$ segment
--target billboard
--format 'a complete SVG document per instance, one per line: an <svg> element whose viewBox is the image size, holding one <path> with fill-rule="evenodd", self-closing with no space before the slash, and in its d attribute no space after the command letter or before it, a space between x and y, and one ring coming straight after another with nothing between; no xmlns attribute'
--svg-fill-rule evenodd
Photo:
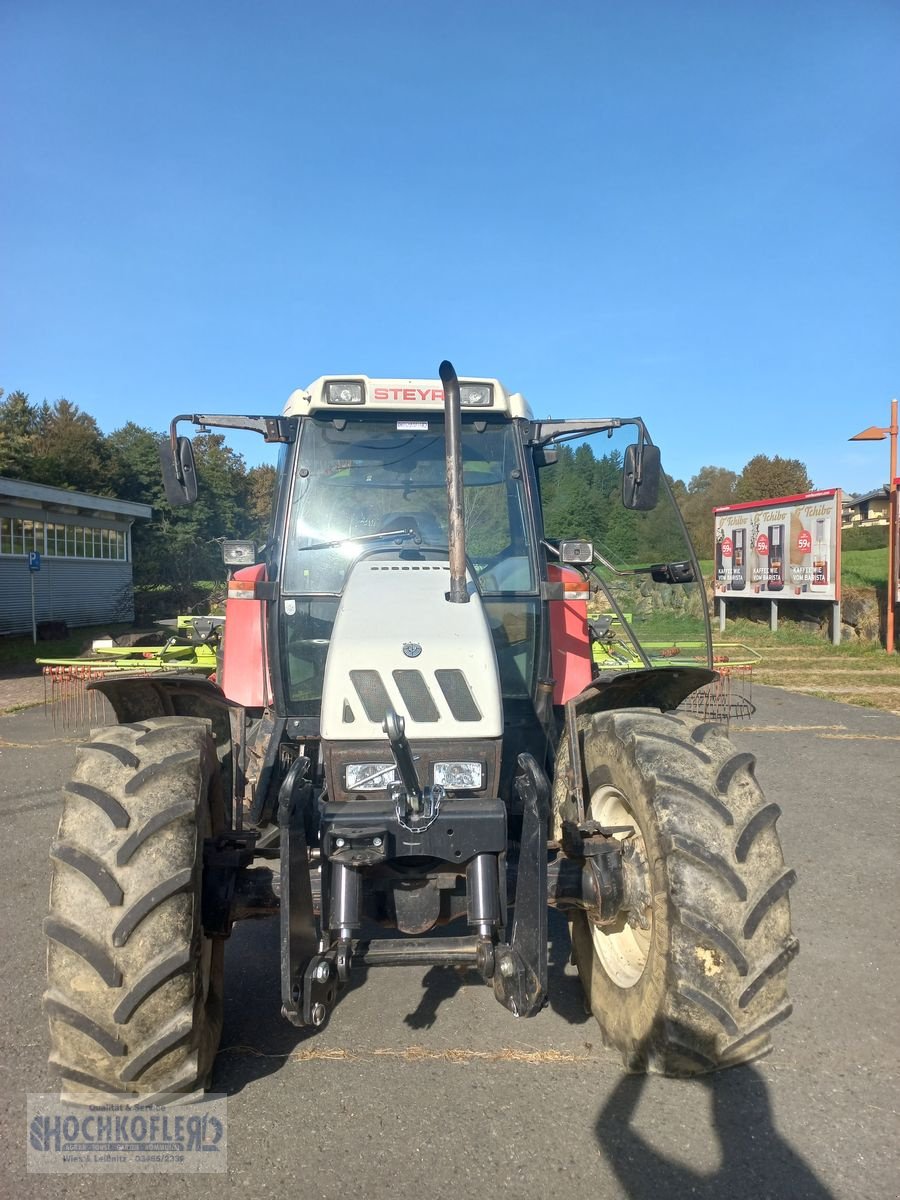
<svg viewBox="0 0 900 1200"><path fill-rule="evenodd" d="M841 493L839 488L805 494L715 508L715 567L714 590L717 597L838 601L840 596Z"/></svg>

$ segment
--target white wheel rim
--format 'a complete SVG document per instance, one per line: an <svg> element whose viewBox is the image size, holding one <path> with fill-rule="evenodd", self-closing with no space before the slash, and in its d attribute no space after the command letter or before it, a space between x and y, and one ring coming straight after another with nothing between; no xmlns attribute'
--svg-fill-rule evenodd
<svg viewBox="0 0 900 1200"><path fill-rule="evenodd" d="M615 924L601 927L589 923L595 953L605 972L616 985L624 989L634 987L641 978L649 957L653 933L652 904L640 910L648 925L646 929L637 924L630 924L623 912ZM635 833L630 839L634 847L634 858L647 862L647 853L640 827L626 798L619 790L611 786L603 786L593 793L590 804L590 817L604 826L633 826Z"/></svg>

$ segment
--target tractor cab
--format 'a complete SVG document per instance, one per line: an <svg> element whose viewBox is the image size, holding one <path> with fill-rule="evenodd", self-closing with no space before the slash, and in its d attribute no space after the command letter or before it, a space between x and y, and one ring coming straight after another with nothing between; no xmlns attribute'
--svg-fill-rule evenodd
<svg viewBox="0 0 900 1200"><path fill-rule="evenodd" d="M507 733L502 792L508 802L518 750L542 737L552 751L564 704L594 680L610 681L622 671L709 664L709 628L699 571L681 518L641 420L536 421L522 396L509 393L496 379L460 380L460 475L467 586L490 632ZM296 436L281 455L276 531L266 563L267 579L278 581L279 600L268 621L275 705L315 737L321 736L323 693L338 611L352 606L355 629L342 620L341 652L365 657L368 642L386 632L400 646L413 641L411 630L423 606L414 585L448 561L450 536L447 494L446 411L444 389L433 381L356 377L322 378L290 397L283 416L296 421ZM411 737L434 734L435 713L451 716L439 686L431 679L432 704L411 705L389 670L379 698L404 716ZM422 661L405 667L416 672L427 662L447 604L428 605L436 624ZM347 734L362 702L355 685L338 701L349 715ZM490 654L470 666L476 690L494 671ZM634 454L641 450L644 478L634 487ZM231 605L229 627L247 617Z"/></svg>
<svg viewBox="0 0 900 1200"><path fill-rule="evenodd" d="M278 627L285 709L300 716L319 712L327 647L342 594L354 570L364 562L367 570L392 565L399 580L409 582L421 566L448 562L449 542L444 397L433 381L352 379L318 381L307 391L293 394L284 412L300 419L294 454L285 456L281 485L284 506L283 541L269 569L279 573L282 603ZM510 397L496 381L461 382L461 473L468 586L481 597L494 639L504 696L526 698L534 690L542 554L522 427L529 426L522 397ZM371 624L397 616L371 609Z"/></svg>

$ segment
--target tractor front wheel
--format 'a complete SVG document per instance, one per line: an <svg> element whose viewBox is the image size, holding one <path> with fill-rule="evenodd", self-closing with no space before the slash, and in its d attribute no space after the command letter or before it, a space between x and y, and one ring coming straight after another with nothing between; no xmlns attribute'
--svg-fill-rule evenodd
<svg viewBox="0 0 900 1200"><path fill-rule="evenodd" d="M634 835L624 835L627 907L614 925L591 925L586 913L575 913L570 925L575 959L589 1003L607 1042L622 1054L627 1070L682 1076L706 1072L757 1058L768 1050L770 1030L791 1012L785 989L785 969L798 948L791 931L788 892L796 877L784 864L775 822L781 810L765 800L755 778L753 755L738 752L721 726L671 714L638 710L595 714L584 732L584 761L589 787L589 817L606 826L631 826Z"/></svg>
<svg viewBox="0 0 900 1200"><path fill-rule="evenodd" d="M48 940L48 989L43 1000L51 1027L51 1061L63 1074L63 1098L83 1102L192 1093L206 1087L222 1028L223 940L205 937L200 919L204 840L223 828L221 777L208 722L199 718L163 717L98 730L77 752L75 772L65 789L63 813L51 853L53 864L49 916L44 924Z"/></svg>

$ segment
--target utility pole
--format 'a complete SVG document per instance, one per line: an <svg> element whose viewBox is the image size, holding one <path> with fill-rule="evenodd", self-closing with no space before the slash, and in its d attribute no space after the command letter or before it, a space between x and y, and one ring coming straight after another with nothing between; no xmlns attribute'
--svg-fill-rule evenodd
<svg viewBox="0 0 900 1200"><path fill-rule="evenodd" d="M897 444L898 437L898 402L896 398L891 401L891 415L889 427L870 426L848 440L882 440L890 438L889 502L888 578L885 639L887 652L894 654L897 604L898 544L900 540L900 514L898 510Z"/></svg>

